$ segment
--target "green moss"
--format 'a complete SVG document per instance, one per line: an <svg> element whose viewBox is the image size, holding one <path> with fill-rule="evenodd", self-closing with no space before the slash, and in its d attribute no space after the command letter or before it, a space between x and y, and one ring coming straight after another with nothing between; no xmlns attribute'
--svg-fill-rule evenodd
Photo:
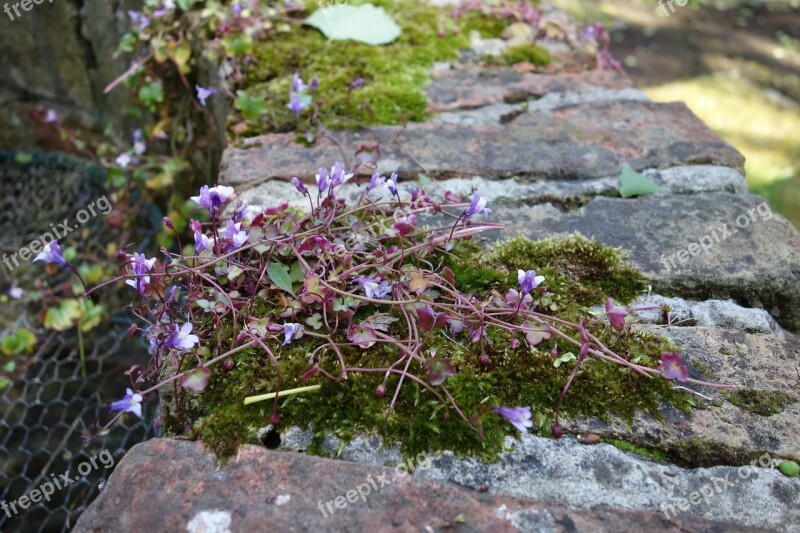
<svg viewBox="0 0 800 533"><path fill-rule="evenodd" d="M253 54L256 59L244 72L246 89L253 94L266 95L267 112L257 120L249 122L247 135L310 128L306 122L299 123L286 107L292 75L298 71L307 83L316 75L319 79L319 88L316 97L323 102L318 119L328 128L345 128L368 124L400 124L406 121L423 121L426 117L427 98L422 87L429 81L429 67L436 61L455 60L459 51L468 47L468 35L475 29L487 37L497 37L508 23L470 11L459 18L461 31L457 34L452 33L452 22L447 10L411 0L370 0L373 4L383 6L402 28L401 36L393 43L383 46L372 46L351 41L329 41L316 29L306 26L294 27L288 33L274 33L253 45ZM439 20L446 21L447 34L443 37L438 36ZM362 88L351 90L349 85L358 78L365 80ZM355 0L349 3L358 4L366 0ZM315 7L312 3L307 10L312 12Z"/></svg>
<svg viewBox="0 0 800 533"><path fill-rule="evenodd" d="M656 461L662 462L667 460L667 456L661 451L656 449L641 447L625 441L614 439L608 443L622 450L647 458Z"/></svg>
<svg viewBox="0 0 800 533"><path fill-rule="evenodd" d="M533 43L529 43L508 48L504 53L503 58L508 65L519 63L526 62L536 66L546 66L550 64L551 60L551 55L547 50Z"/></svg>
<svg viewBox="0 0 800 533"><path fill-rule="evenodd" d="M771 391L748 389L750 390L738 390L735 392L725 394L726 399L735 405L759 415L764 416L770 416L779 413L787 406L798 401L795 397L786 393L778 391Z"/></svg>
<svg viewBox="0 0 800 533"><path fill-rule="evenodd" d="M552 341L545 341L534 350L522 342L517 349L510 348L510 333L491 327L486 352L491 361L488 370L481 368L475 344L451 342L440 330L429 338L428 348L451 358L458 372L445 382L456 403L469 418L484 412L478 422L483 434L483 440L451 409L447 409L428 390L406 379L391 414L386 411L400 379L391 376L384 399L375 399L375 393L384 373L351 373L345 382L332 382L319 373L306 382L298 379L308 368L308 354L320 345L318 339L308 336L285 347L277 348L284 389L320 384L320 391L280 399L281 424L313 428L316 433L309 453L322 453L321 441L327 431L346 441L359 433L380 433L389 442L399 442L404 453L411 455L424 451L444 449L491 459L503 449L504 436L515 431L511 425L486 410L493 405L531 406L535 433L549 435L554 407L573 366L553 367ZM623 263L618 251L575 236L559 242L516 239L500 244L495 251L481 258L479 246L468 243L459 244L447 260L461 289L482 292L516 286L516 269L519 264L546 272L557 306L576 314L586 306L600 302L607 293L621 301L631 299L642 276ZM165 428L169 434L184 433L199 439L221 457L230 457L241 443L257 443L256 430L269 424L273 401L244 406L243 398L276 390L275 370L260 350L246 350L235 355L233 370L213 372L206 390L197 397L182 394L176 414L165 408ZM593 416L606 420L615 415L630 422L638 409L660 418L659 408L664 402L686 410L694 401L665 380L646 378L607 361L591 358L584 363L562 409L564 417ZM632 331L621 335L607 326L594 328L595 335L612 349L631 360L653 366L663 351L675 351L668 341L648 333ZM397 360L397 347L383 345L364 350L356 347L342 348L349 366L383 368ZM336 375L339 369L335 354L323 351L319 358L323 369ZM275 310L263 302L255 303L257 316L274 316ZM416 375L425 375L425 370L416 361L409 370Z"/></svg>

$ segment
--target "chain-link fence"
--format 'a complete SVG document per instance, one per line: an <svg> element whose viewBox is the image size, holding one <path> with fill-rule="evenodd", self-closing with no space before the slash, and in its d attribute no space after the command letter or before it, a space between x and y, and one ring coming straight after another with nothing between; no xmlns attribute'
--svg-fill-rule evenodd
<svg viewBox="0 0 800 533"><path fill-rule="evenodd" d="M84 377L75 327L57 334L42 328L42 305L52 288L75 282L67 273L49 276L40 262L32 266L29 259L10 270L0 265L0 289L4 295L0 317L0 338L22 328L35 333L39 344L33 352L16 358L13 366L8 366L9 357L0 353L0 363L6 383L0 393L0 531L68 531L88 504L96 497L118 461L131 446L154 435L152 424L154 407L146 408L143 419L128 414L108 433L86 443L85 438L98 420L107 421L106 402L121 397L129 383L123 372L133 364L146 361L146 351L139 341L125 336L129 318L119 313L84 335L85 373ZM61 156L0 153L0 254L12 254L103 195L104 169ZM73 231L64 241L77 247L85 257L106 257L106 244L135 239L110 226L106 216L97 216ZM112 290L100 296L111 310L121 309L120 295ZM20 289L12 299L8 295L12 288Z"/></svg>

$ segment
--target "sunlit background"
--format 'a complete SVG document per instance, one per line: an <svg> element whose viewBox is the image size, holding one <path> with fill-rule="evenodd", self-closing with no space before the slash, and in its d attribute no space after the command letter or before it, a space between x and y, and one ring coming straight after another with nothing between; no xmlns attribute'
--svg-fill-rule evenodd
<svg viewBox="0 0 800 533"><path fill-rule="evenodd" d="M621 61L638 86L656 101L684 101L708 126L745 155L747 180L752 191L766 197L775 208L800 228L800 1L692 1L682 7L673 1L674 14L665 1L663 10L655 0L555 0L554 4L584 20L601 20L609 27L613 39L612 52Z"/></svg>

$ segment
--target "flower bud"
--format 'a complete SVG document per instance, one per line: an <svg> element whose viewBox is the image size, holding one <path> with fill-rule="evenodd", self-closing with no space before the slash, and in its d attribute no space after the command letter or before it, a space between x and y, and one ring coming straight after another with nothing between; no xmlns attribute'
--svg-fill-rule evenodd
<svg viewBox="0 0 800 533"><path fill-rule="evenodd" d="M128 329L127 332L127 336L130 337L138 330L138 326L136 324L132 324Z"/></svg>
<svg viewBox="0 0 800 533"><path fill-rule="evenodd" d="M274 425L272 426L277 426L280 422L280 417L278 413L276 412L277 413L273 413L270 419L270 424Z"/></svg>
<svg viewBox="0 0 800 533"><path fill-rule="evenodd" d="M224 360L222 365L225 371L231 371L234 367L235 366L234 362L232 358L229 357Z"/></svg>
<svg viewBox="0 0 800 533"><path fill-rule="evenodd" d="M491 361L489 356L485 353L484 353L480 356L479 361L479 363L482 368L485 369L490 365Z"/></svg>
<svg viewBox="0 0 800 533"><path fill-rule="evenodd" d="M174 224L170 217L166 216L163 219L164 225L168 228L172 230L174 230Z"/></svg>
<svg viewBox="0 0 800 533"><path fill-rule="evenodd" d="M558 422L554 422L552 426L552 432L553 436L557 439L560 439L563 435L563 430L561 426Z"/></svg>
<svg viewBox="0 0 800 533"><path fill-rule="evenodd" d="M376 398L382 398L385 396L386 392L386 388L384 384L380 384L376 389L375 394Z"/></svg>

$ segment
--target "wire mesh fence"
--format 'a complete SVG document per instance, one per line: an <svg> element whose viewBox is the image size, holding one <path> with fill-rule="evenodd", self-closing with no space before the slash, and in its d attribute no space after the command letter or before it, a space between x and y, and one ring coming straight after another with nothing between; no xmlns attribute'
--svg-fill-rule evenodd
<svg viewBox="0 0 800 533"><path fill-rule="evenodd" d="M101 490L117 462L131 446L157 434L151 423L156 414L153 406L146 407L143 418L127 415L110 432L87 443L85 438L98 419L107 420L107 401L121 397L129 381L122 373L132 365L146 360L146 348L125 335L129 320L124 314L116 315L84 335L84 364L81 360L75 327L55 334L42 328L42 302L54 287L62 288L74 282L67 273L48 276L40 262L32 266L29 259L9 268L0 266L0 286L4 302L0 306L0 338L22 327L35 333L39 343L33 353L17 358L13 367L5 367L9 358L0 353L0 367L7 384L0 391L0 531L68 531ZM58 155L32 155L0 152L0 253L11 255L103 195L104 169ZM85 257L105 257L107 243L136 240L128 230L123 234L108 224L105 216L97 216L73 231L64 241L78 246ZM109 309L121 309L123 296L112 290L102 296ZM20 288L24 297L8 298L10 288ZM146 223L136 225L141 236Z"/></svg>

